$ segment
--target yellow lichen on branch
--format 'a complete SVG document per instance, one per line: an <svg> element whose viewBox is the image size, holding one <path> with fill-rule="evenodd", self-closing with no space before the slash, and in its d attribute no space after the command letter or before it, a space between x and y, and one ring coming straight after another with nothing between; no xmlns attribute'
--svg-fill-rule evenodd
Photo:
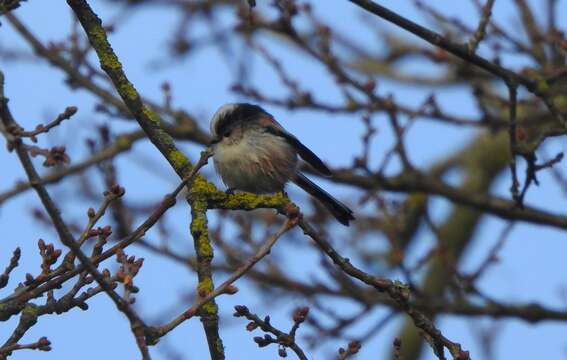
<svg viewBox="0 0 567 360"><path fill-rule="evenodd" d="M162 154L176 172L180 178L185 179L191 171L193 165L185 154L177 148L172 137L162 128L160 116L146 105L132 83L128 79L118 58L109 42L101 20L92 10L86 0L67 0L68 4L74 11L99 59L100 65L112 81L118 93L131 113L150 140ZM197 291L199 296L206 295L214 290L214 283L212 277L211 265L214 255L213 249L208 235L207 214L207 209L233 209L252 210L258 208L275 208L281 213L285 212L285 208L291 201L283 194L277 194L273 196L262 196L246 193L228 195L219 190L202 176L197 175L188 190L187 199L191 207L191 214L192 218L190 227L198 262L197 266L198 280ZM216 359L224 359L224 348L218 332L218 307L213 299L202 306L200 310L200 315L208 341L211 358Z"/></svg>

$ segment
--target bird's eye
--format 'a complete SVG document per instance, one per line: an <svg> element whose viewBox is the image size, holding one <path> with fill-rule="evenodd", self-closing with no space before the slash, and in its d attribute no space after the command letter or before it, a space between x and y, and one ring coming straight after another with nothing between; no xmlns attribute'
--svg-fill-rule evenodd
<svg viewBox="0 0 567 360"><path fill-rule="evenodd" d="M228 131L224 133L223 136L225 137L229 137L231 133L231 131Z"/></svg>

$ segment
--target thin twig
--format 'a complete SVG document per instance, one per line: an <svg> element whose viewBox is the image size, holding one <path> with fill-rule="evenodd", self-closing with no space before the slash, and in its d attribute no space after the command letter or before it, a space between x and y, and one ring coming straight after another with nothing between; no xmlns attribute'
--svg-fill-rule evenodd
<svg viewBox="0 0 567 360"><path fill-rule="evenodd" d="M36 127L34 131L26 131L20 128L16 128L11 131L14 136L19 137L27 137L31 139L34 143L37 142L36 136L43 133L47 133L53 128L60 125L63 121L71 118L77 111L77 107L73 106L69 106L52 121L45 125L41 124Z"/></svg>
<svg viewBox="0 0 567 360"><path fill-rule="evenodd" d="M96 212L90 207L87 213L88 215L88 220L87 224L76 242L81 246L91 235L91 231L94 226L100 219L105 214L106 210L110 204L124 193L124 189L117 186L117 191L111 191L105 192L102 203L99 208Z"/></svg>
<svg viewBox="0 0 567 360"><path fill-rule="evenodd" d="M8 283L10 275L13 269L14 269L18 266L20 257L21 255L21 251L19 247L17 247L14 251L9 263L6 267L4 271L0 276L0 289L5 287Z"/></svg>
<svg viewBox="0 0 567 360"><path fill-rule="evenodd" d="M509 92L509 133L510 151L511 155L510 160L510 168L512 176L512 184L510 189L512 197L518 206L522 207L519 190L519 183L517 173L516 154L517 156L517 121L516 117L517 109L517 84L511 82L507 83Z"/></svg>
<svg viewBox="0 0 567 360"><path fill-rule="evenodd" d="M373 287L380 292L388 294L392 299L413 321L416 327L422 330L425 335L424 338L431 346L438 356L444 347L448 349L455 359L464 360L469 358L468 351L463 350L460 344L452 341L445 337L437 328L423 313L411 306L409 289L404 284L386 279L373 276L365 272L351 264L349 259L343 257L335 250L327 240L322 237L306 222L302 220L298 224L303 230L305 234L312 238L315 242L340 269L350 276L355 278Z"/></svg>
<svg viewBox="0 0 567 360"><path fill-rule="evenodd" d="M175 200L177 196L185 186L191 185L199 169L207 163L207 160L211 155L210 149L201 153L201 157L192 171L187 178L180 183L171 193L167 194L159 205L142 224L141 224L128 236L117 241L115 245L108 249L98 256L92 259L93 264L97 265L101 262L115 255L118 250L125 248L144 236L147 231L162 217L165 212L175 204ZM80 265L69 271L63 267L46 276L45 281L51 281L43 285L17 289L15 293L6 298L0 300L0 304L4 304L26 294L21 300L26 301L39 295L51 288L59 286L71 278L85 270L85 265ZM34 292L29 292L32 288Z"/></svg>
<svg viewBox="0 0 567 360"><path fill-rule="evenodd" d="M130 322L134 334L139 348L144 359L150 359L144 334L140 331L146 327L144 323L123 299L114 291L112 286L107 280L96 268L92 261L82 251L78 243L76 243L69 229L63 220L59 210L44 186L39 183L40 178L29 156L22 143L21 139L18 138L14 139L10 139L24 169L32 186L36 191L58 234L62 243L69 247L85 268L95 279L112 300L120 311L124 313ZM0 118L6 128L14 127L18 127L7 106L7 100L4 96L3 89L3 74L0 74Z"/></svg>
<svg viewBox="0 0 567 360"><path fill-rule="evenodd" d="M498 77L508 84L509 83L520 84L537 96L543 101L552 115L559 120L562 125L567 128L567 122L561 112L549 97L549 95L539 87L537 82L527 77L523 76L475 54L469 52L467 47L453 42L445 37L403 17L378 4L371 0L348 0L367 11L388 21L408 31L426 41L445 50L469 63L474 65Z"/></svg>
<svg viewBox="0 0 567 360"><path fill-rule="evenodd" d="M158 329L158 335L163 336L175 328L186 320L194 316L201 306L220 295L227 292L234 282L236 281L249 271L252 267L268 254L279 238L297 224L297 218L291 218L286 221L276 233L268 238L260 247L254 255L248 259L239 267L219 286L212 291L202 296L189 308L176 318L169 323L163 326Z"/></svg>
<svg viewBox="0 0 567 360"><path fill-rule="evenodd" d="M482 14L477 28L475 32L472 36L467 45L469 53L475 53L478 46L483 39L486 34L486 28L490 20L491 14L492 14L492 10L495 0L487 0L482 10Z"/></svg>
<svg viewBox="0 0 567 360"><path fill-rule="evenodd" d="M260 347L266 346L270 344L278 344L291 348L300 360L307 360L308 358L296 342L294 337L274 327L270 322L270 317L266 316L263 320L255 314L250 312L246 306L238 305L235 308L234 317L244 317L252 322L255 327L259 327L264 332L273 334L277 337L274 338L267 334L263 337L255 337L254 340Z"/></svg>

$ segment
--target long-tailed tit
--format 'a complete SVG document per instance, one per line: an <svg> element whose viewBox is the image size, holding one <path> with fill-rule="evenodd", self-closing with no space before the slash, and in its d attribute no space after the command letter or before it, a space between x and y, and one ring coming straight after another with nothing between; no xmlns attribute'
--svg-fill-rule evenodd
<svg viewBox="0 0 567 360"><path fill-rule="evenodd" d="M288 132L268 113L259 106L245 103L236 103L223 105L215 113L210 123L215 169L230 190L239 190L259 194L281 192L287 182L291 181L316 198L330 211L339 222L347 226L350 220L354 220L353 212L346 206L315 184L297 170L298 155L324 176L331 176L331 172L323 162L294 136Z"/></svg>

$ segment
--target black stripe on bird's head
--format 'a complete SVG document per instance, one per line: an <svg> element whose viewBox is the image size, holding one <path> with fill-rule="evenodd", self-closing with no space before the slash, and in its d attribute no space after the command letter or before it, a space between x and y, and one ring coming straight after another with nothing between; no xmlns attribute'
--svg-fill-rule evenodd
<svg viewBox="0 0 567 360"><path fill-rule="evenodd" d="M234 128L244 122L256 120L266 116L272 116L259 106L257 105L246 103L230 103L222 106L215 112L210 124L210 131L213 138L212 143L217 142Z"/></svg>

